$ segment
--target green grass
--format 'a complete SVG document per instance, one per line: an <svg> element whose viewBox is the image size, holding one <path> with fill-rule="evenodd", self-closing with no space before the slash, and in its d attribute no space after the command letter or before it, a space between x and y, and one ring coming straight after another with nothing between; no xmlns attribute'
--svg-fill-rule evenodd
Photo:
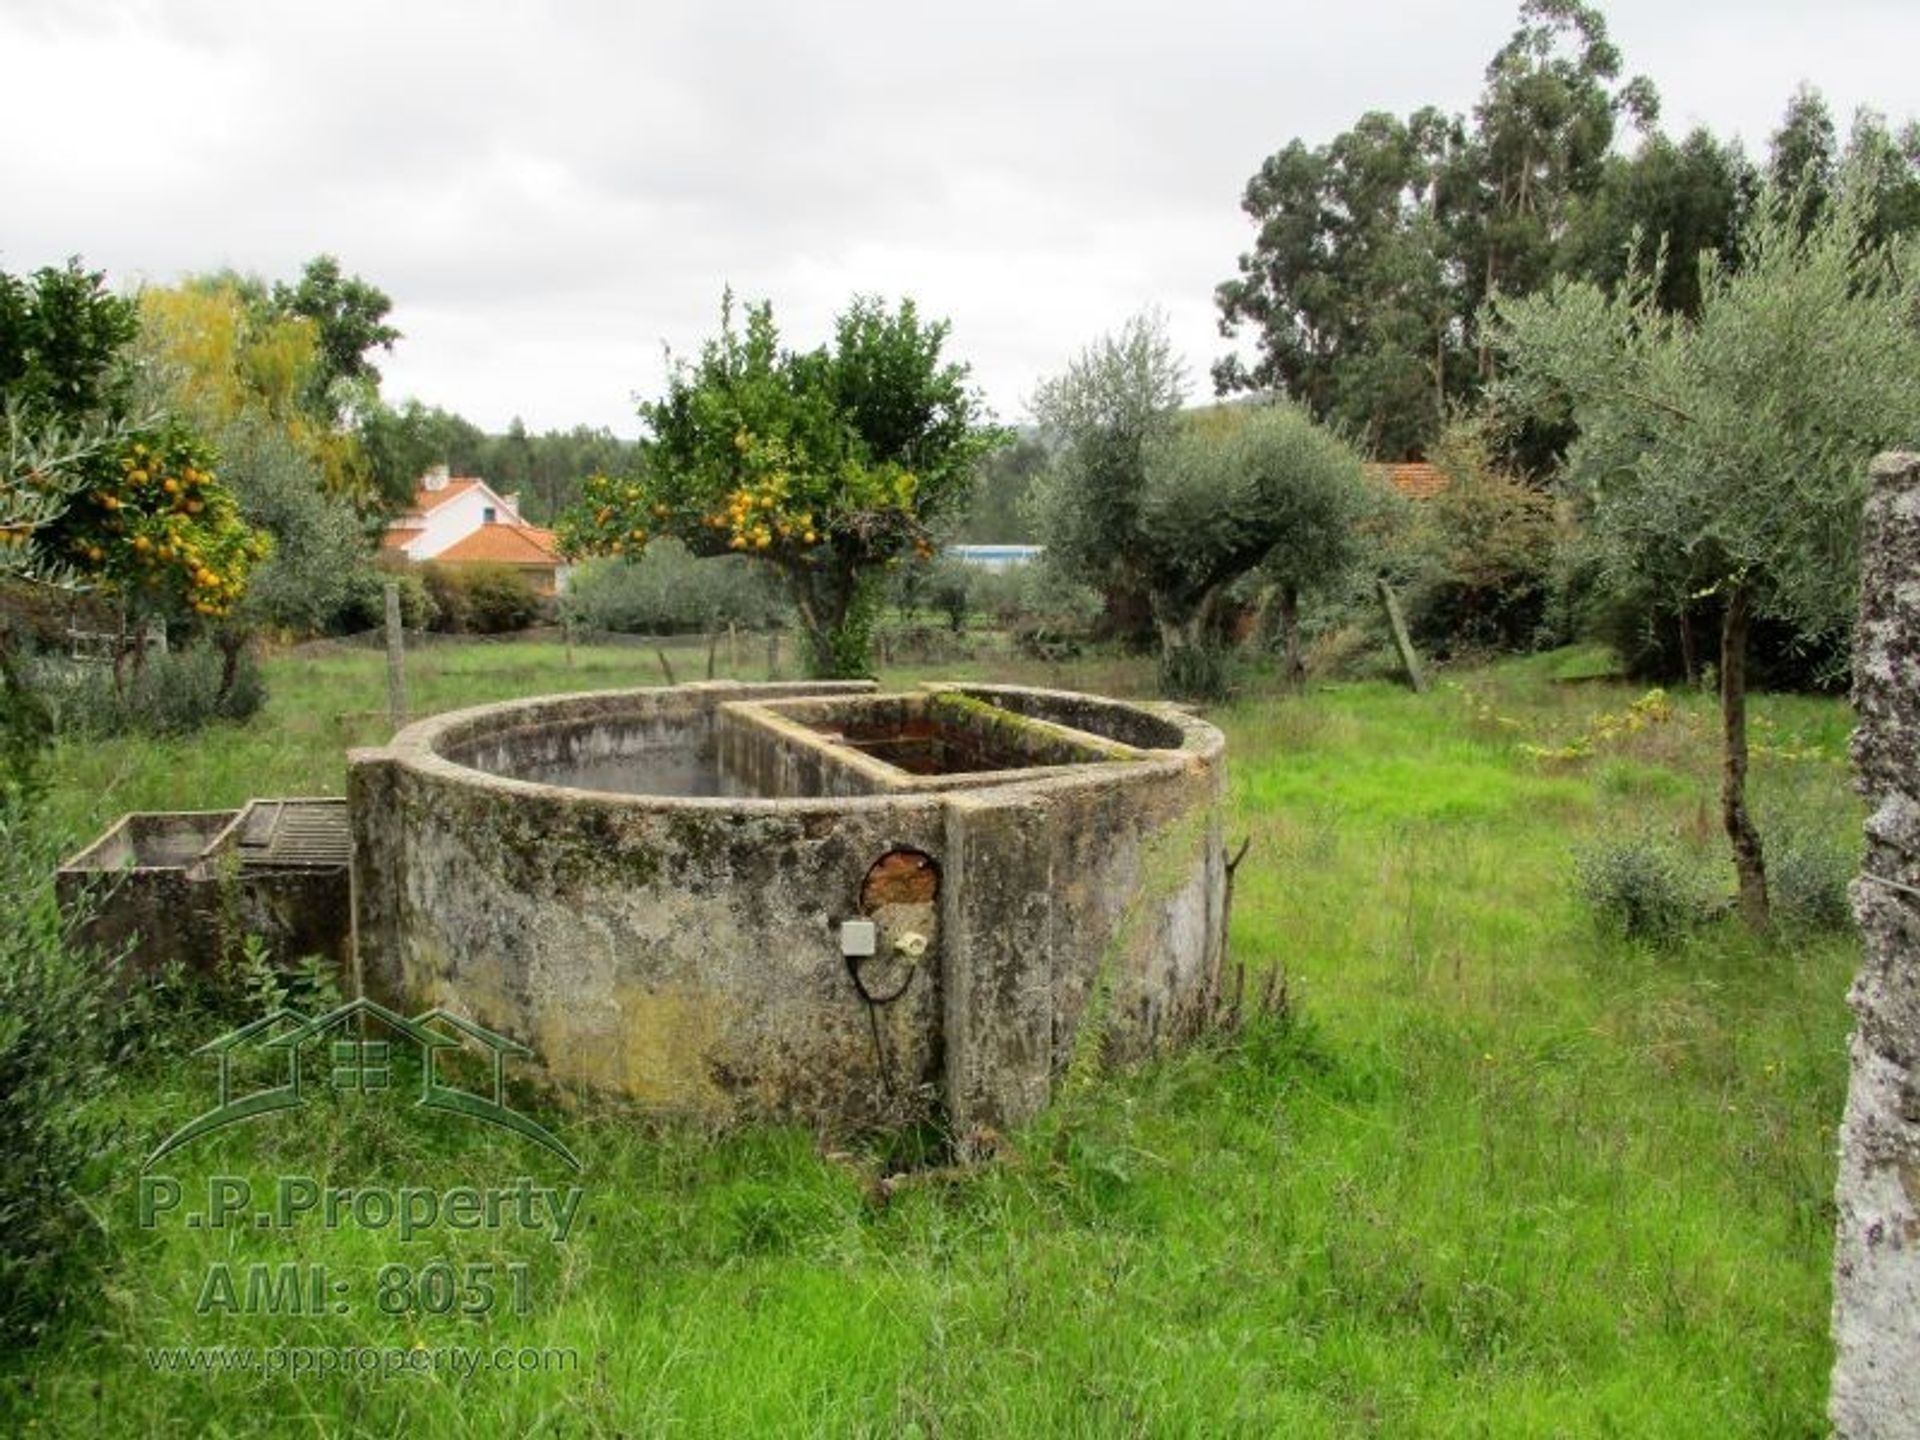
<svg viewBox="0 0 1920 1440"><path fill-rule="evenodd" d="M1833 1142L1845 1085L1850 938L1761 942L1718 926L1662 953L1602 934L1573 895L1574 846L1652 827L1719 864L1711 703L1677 695L1672 717L1563 761L1539 756L1623 713L1639 691L1606 681L1560 684L1550 658L1469 673L1423 699L1384 685L1331 686L1299 699L1252 695L1214 713L1231 740L1230 841L1252 840L1235 895L1233 955L1256 972L1285 968L1296 1015L1073 1090L989 1165L880 1192L878 1151L828 1152L801 1133L752 1129L719 1136L589 1103L544 1112L586 1162L588 1228L564 1247L506 1233L413 1244L351 1230L284 1235L136 1228L132 1164L116 1166L92 1201L105 1230L87 1319L16 1362L0 1387L0 1430L48 1434L1597 1435L1824 1434ZM129 740L57 756L59 816L78 833L128 809L230 805L253 794L339 791L345 746L385 738L379 656L351 653L276 660L271 705L254 723L163 746ZM517 1142L375 1106L252 1125L180 1155L179 1178L293 1172L353 1183L447 1186L565 1178ZM575 1346L583 1374L448 1378L178 1378L149 1371L145 1346L279 1343ZM1857 834L1843 764L1847 713L1837 701L1763 696L1755 779L1759 820ZM425 651L410 673L416 712L511 695L657 681L650 652L479 645ZM436 1256L530 1264L532 1313L480 1321L370 1314L375 1271ZM319 1261L355 1284L361 1313L295 1320L196 1317L193 1292L216 1258ZM205 1102L202 1061L155 1057L113 1099L139 1150ZM1149 683L1149 664L1104 659L1049 668L992 660L944 669L1127 692Z"/></svg>

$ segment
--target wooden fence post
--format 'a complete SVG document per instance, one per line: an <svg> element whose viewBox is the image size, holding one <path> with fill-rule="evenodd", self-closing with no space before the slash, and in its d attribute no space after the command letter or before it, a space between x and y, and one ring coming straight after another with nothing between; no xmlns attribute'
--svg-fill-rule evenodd
<svg viewBox="0 0 1920 1440"><path fill-rule="evenodd" d="M1382 578L1377 581L1378 590L1394 644L1410 687L1416 693L1425 693L1427 686L1396 595L1386 579Z"/></svg>
<svg viewBox="0 0 1920 1440"><path fill-rule="evenodd" d="M384 586L386 643L390 720L396 731L406 725L408 709L405 675L402 611L398 583L388 580Z"/></svg>

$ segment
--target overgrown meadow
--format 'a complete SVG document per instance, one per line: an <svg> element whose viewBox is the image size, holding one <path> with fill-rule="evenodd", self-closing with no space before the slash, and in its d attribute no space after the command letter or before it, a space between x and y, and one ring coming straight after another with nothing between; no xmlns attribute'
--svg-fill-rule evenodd
<svg viewBox="0 0 1920 1440"><path fill-rule="evenodd" d="M136 1213L139 1157L212 1096L209 1058L188 1053L226 1023L177 995L158 995L147 1049L120 1072L106 1105L125 1138L88 1193L96 1233L71 1272L69 1317L0 1379L0 1430L53 1435L1209 1434L1802 1435L1823 1433L1834 1139L1845 1084L1851 937L1786 929L1765 942L1710 914L1657 944L1624 938L1580 898L1580 848L1644 836L1724 890L1711 699L1574 679L1583 657L1564 652L1453 675L1425 698L1382 683L1345 683L1286 698L1253 685L1211 715L1230 735L1230 842L1251 841L1236 890L1231 963L1285 976L1285 1008L1136 1072L1085 1081L979 1168L903 1168L888 1141L824 1142L796 1130L707 1132L575 1096L521 1095L585 1162L583 1215L566 1244L514 1226L398 1240L391 1228L195 1229L168 1215L143 1229ZM346 747L386 736L379 657L338 647L274 658L265 713L173 744L126 738L58 750L53 813L76 841L127 809L226 806L253 795L338 792ZM216 1175L391 1188L568 1184L574 1178L546 1152L500 1130L431 1121L401 1103L336 1098L206 1139L166 1160L193 1202ZM1756 792L1762 825L1848 846L1859 824L1843 761L1848 715L1837 700L1763 698ZM531 692L656 682L649 652L497 643L426 649L411 659L415 712ZM175 1347L345 1346L569 1351L558 1370L380 1375L220 1372ZM351 1310L294 1317L195 1313L211 1265L319 1265ZM382 1266L493 1265L504 1294L486 1315L380 1313ZM1066 665L993 661L995 675L1136 694L1151 684L1150 662L1095 658ZM514 1314L503 1277L524 1264L525 1314Z"/></svg>

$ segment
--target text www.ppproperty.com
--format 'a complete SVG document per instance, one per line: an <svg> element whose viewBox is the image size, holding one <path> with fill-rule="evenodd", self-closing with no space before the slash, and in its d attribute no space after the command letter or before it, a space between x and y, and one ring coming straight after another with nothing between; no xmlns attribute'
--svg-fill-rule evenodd
<svg viewBox="0 0 1920 1440"><path fill-rule="evenodd" d="M579 1373L579 1352L572 1347L362 1346L255 1345L226 1346L146 1347L145 1358L150 1371L199 1376L226 1374L256 1376L289 1375L442 1376L467 1377L480 1373Z"/></svg>

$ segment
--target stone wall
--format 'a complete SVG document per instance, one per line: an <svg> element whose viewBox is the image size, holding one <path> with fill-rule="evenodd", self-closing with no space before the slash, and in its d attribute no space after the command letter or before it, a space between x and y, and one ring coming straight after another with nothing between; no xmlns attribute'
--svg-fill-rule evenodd
<svg viewBox="0 0 1920 1440"><path fill-rule="evenodd" d="M1836 1352L1830 1417L1842 1437L1920 1436L1920 455L1891 453L1874 461L1863 535L1863 587L1854 661L1854 701L1858 717L1853 749L1859 787L1871 807L1862 872L1852 896L1864 946L1863 965L1850 997L1857 1021L1851 1044L1852 1074L1841 1138L1833 1328Z"/></svg>

